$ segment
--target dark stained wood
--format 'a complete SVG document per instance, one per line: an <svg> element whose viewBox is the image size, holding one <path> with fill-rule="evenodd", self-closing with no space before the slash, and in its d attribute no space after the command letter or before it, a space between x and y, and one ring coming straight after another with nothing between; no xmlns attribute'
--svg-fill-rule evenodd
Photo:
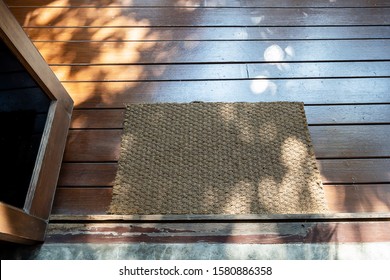
<svg viewBox="0 0 390 280"><path fill-rule="evenodd" d="M108 187L113 186L117 169L117 163L63 163L58 183L58 186L91 187L104 187Z"/></svg>
<svg viewBox="0 0 390 280"><path fill-rule="evenodd" d="M81 130L69 131L64 157L63 159L65 162L70 161L72 162L77 161L116 161L119 157L120 140L122 134L122 130L91 130L87 131Z"/></svg>
<svg viewBox="0 0 390 280"><path fill-rule="evenodd" d="M31 185L35 186L35 188L29 191L25 206L28 210L30 214L47 220L49 218L51 207L52 206L55 192L55 186L56 186L60 171L62 159L65 147L67 134L71 116L69 109L64 107L62 103L57 101L56 104L52 103L47 119L47 125L42 138L42 143L40 153L36 161L40 164L34 169L34 172Z"/></svg>
<svg viewBox="0 0 390 280"><path fill-rule="evenodd" d="M48 234L48 242L210 242L270 244L274 243L361 242L389 241L389 222L380 215L390 213L390 128L390 55L390 3L384 0L292 1L286 0L244 1L109 0L105 1L87 0L64 1L8 0L17 18L75 101L76 109L72 122L54 204L53 224ZM111 199L119 151L124 105L128 103L148 102L235 101L281 101L305 101L305 108L331 214L349 213L334 221L309 219L308 222L292 220L249 223L233 220L216 223L212 221L165 223L156 219L152 224L145 221L134 222L119 219L103 217Z"/></svg>
<svg viewBox="0 0 390 280"><path fill-rule="evenodd" d="M132 64L143 63L198 63L261 62L316 61L384 60L390 60L390 39L374 39L372 40L343 40L271 41L213 41L194 41L190 43L172 41L158 42L50 42L35 42L35 45L49 64L118 64L128 63ZM63 55L59 56L60 51Z"/></svg>
<svg viewBox="0 0 390 280"><path fill-rule="evenodd" d="M353 6L366 7L390 7L389 3L385 0L344 0L340 1L318 0L314 1L308 0L293 1L279 0L264 0L260 1L256 0L235 0L221 1L191 0L187 1L167 0L106 0L102 1L90 0L74 0L70 3L67 1L39 0L7 0L6 3L10 6L34 6L39 7L43 6L58 7L100 7L108 5L118 7L197 7L201 8L202 7L349 7Z"/></svg>
<svg viewBox="0 0 390 280"><path fill-rule="evenodd" d="M115 222L119 223L132 222L143 222L147 223L154 222L172 222L176 223L185 222L220 222L224 221L233 222L282 222L289 221L293 222L302 221L306 222L311 221L315 222L322 221L342 221L344 222L353 220L358 221L368 221L372 219L384 221L389 221L390 215L389 213L366 213L336 213L314 214L255 214L233 215L197 215L193 214L183 215L115 215L108 214L88 215L68 215L56 214L51 216L50 221L51 223L76 222L82 222L91 223L99 221L102 222Z"/></svg>
<svg viewBox="0 0 390 280"><path fill-rule="evenodd" d="M53 198L60 169L60 165L65 144L66 134L69 126L70 116L73 106L73 102L64 88L50 69L10 12L4 3L0 0L0 36L2 40L15 55L21 64L36 83L42 90L52 101L48 116L47 124L43 133L33 173L31 179L23 208L16 211L11 211L9 207L5 206L1 214L2 226L6 223L0 230L2 237L9 241L18 242L24 242L21 238L31 241L43 241L46 227L46 222L50 214Z"/></svg>
<svg viewBox="0 0 390 280"><path fill-rule="evenodd" d="M59 84L58 80L52 71L47 66L47 65L38 51L27 37L21 28L9 12L5 5L1 1L1 10L2 16L0 17L1 31L1 36L5 42L18 58L21 63L45 93L53 99L59 100L64 104L65 108L69 108L70 112L74 104L71 99L63 87Z"/></svg>
<svg viewBox="0 0 390 280"><path fill-rule="evenodd" d="M122 128L123 126L124 115L125 109L108 109L106 110L74 110L72 116L70 127L71 129L94 128Z"/></svg>
<svg viewBox="0 0 390 280"><path fill-rule="evenodd" d="M161 65L156 64L150 65L106 65L84 66L51 66L52 70L61 81L133 81L146 80L150 81L161 80L174 81L197 80L218 80L241 79L252 79L256 78L271 79L306 78L313 78L362 77L390 77L390 62L386 61L382 62L348 62L296 63L259 63L255 64L251 63L247 64L183 64Z"/></svg>
<svg viewBox="0 0 390 280"><path fill-rule="evenodd" d="M305 108L307 120L309 125L345 124L349 124L390 123L390 105L386 104L387 105L366 105L312 106L306 106ZM97 129L105 129L109 128L114 129L123 127L124 109L109 109L101 110L97 109L85 110L73 110L71 126L71 129L80 129L84 128Z"/></svg>
<svg viewBox="0 0 390 280"><path fill-rule="evenodd" d="M250 26L248 27L213 27L207 28L185 27L77 27L25 27L24 29L28 36L34 41L78 41L82 40L99 41L157 41L178 40L182 41L223 40L235 41L236 40L304 40L309 39L313 40L334 39L390 39L390 26L354 26L346 27L342 26L312 27L266 27Z"/></svg>
<svg viewBox="0 0 390 280"><path fill-rule="evenodd" d="M376 125L354 126L341 125L339 126L313 126L309 128L311 134L316 156L319 158L351 158L374 157L390 157L390 142L387 140L390 139L390 125ZM71 130L69 133L64 157L64 161L69 162L114 161L118 160L122 130L118 129L110 130Z"/></svg>
<svg viewBox="0 0 390 280"><path fill-rule="evenodd" d="M71 214L78 215L86 214L90 215L97 214L105 214L108 208L111 201L112 193L112 188L57 188L57 189L53 205L52 214Z"/></svg>
<svg viewBox="0 0 390 280"><path fill-rule="evenodd" d="M366 213L371 212L381 212L388 213L390 210L390 184L381 184L379 185L350 185L346 186L338 185L327 185L324 187L330 211L342 213L349 213L362 212Z"/></svg>
<svg viewBox="0 0 390 280"><path fill-rule="evenodd" d="M315 151L317 158L351 158L374 157L390 157L390 135L390 125L366 125L364 126L320 126L310 127L310 131Z"/></svg>
<svg viewBox="0 0 390 280"><path fill-rule="evenodd" d="M358 185L354 186L348 185L325 185L324 187L329 209L332 213L363 212L389 212L390 208L389 204L390 200L390 184L384 184L382 185ZM86 188L76 187L62 187L57 189L55 200L52 213L58 215L105 215L111 201L112 193L112 188L108 187L101 188L93 187Z"/></svg>
<svg viewBox="0 0 390 280"><path fill-rule="evenodd" d="M318 164L322 177L323 183L334 184L350 183L354 184L365 183L390 183L390 173L388 172L390 169L390 158L382 159L375 158L377 159L358 159L328 160L324 159L318 160Z"/></svg>
<svg viewBox="0 0 390 280"><path fill-rule="evenodd" d="M32 216L26 213L20 209L10 206L0 201L0 239L7 241L20 243L31 244L37 241L44 241L45 233L47 222L42 219Z"/></svg>
<svg viewBox="0 0 390 280"><path fill-rule="evenodd" d="M233 227L231 223L145 223L141 224L135 223L115 223L57 224L51 224L47 239L47 243L81 243L85 242L98 243L137 243L141 242L160 243L194 243L198 242L215 243L260 244L316 243L375 242L389 242L390 236L388 229L390 222L386 221L376 222L320 222L258 223L235 223Z"/></svg>
<svg viewBox="0 0 390 280"><path fill-rule="evenodd" d="M64 83L65 87L74 100L76 108L124 108L124 103L165 102L182 102L203 101L208 102L217 101L224 102L245 101L249 102L288 101L301 101L308 105L313 104L339 104L390 103L390 97L388 89L390 88L390 78L377 78L365 79L353 78L351 79L311 79L263 80L213 81L163 82L76 82Z"/></svg>
<svg viewBox="0 0 390 280"><path fill-rule="evenodd" d="M390 175L388 171L390 168L390 159L351 159L329 160L322 159L317 161L322 177L323 184L345 184L390 183ZM112 163L63 163L58 184L59 186L74 187L98 187L102 186L107 187L113 186L117 168L117 162Z"/></svg>
<svg viewBox="0 0 390 280"><path fill-rule="evenodd" d="M171 7L129 8L124 7L120 9L108 7L61 8L51 7L36 8L32 14L30 7L12 7L11 10L21 25L25 27L32 27L45 25L50 26L161 26L256 26L294 26L317 25L388 25L390 21L388 17L389 9L385 7L379 8L339 8L335 9L331 8L236 8L226 9L222 8L192 9L178 7L173 9Z"/></svg>

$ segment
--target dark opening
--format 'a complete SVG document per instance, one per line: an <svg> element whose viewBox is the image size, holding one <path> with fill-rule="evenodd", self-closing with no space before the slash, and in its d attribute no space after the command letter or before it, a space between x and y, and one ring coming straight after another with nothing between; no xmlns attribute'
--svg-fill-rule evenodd
<svg viewBox="0 0 390 280"><path fill-rule="evenodd" d="M23 208L31 179L44 129L51 100L46 95L29 74L15 56L1 40L0 42L0 153L1 157L0 170L0 201L4 202L16 207Z"/></svg>

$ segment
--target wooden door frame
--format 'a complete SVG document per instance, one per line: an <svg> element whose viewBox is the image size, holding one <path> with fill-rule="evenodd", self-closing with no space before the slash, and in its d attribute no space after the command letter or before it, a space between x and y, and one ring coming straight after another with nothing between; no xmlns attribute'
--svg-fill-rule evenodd
<svg viewBox="0 0 390 280"><path fill-rule="evenodd" d="M31 243L43 241L53 201L56 186L59 174L73 107L73 101L41 55L27 36L4 2L0 0L0 37L21 63L26 70L51 100L51 102L35 166L23 209L16 208L0 201L0 240L4 240L21 243Z"/></svg>

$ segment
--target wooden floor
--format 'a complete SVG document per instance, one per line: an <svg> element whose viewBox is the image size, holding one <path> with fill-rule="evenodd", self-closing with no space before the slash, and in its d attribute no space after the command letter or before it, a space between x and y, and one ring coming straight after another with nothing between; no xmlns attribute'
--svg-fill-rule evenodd
<svg viewBox="0 0 390 280"><path fill-rule="evenodd" d="M244 243L334 242L357 242L390 241L390 2L385 0L263 0L102 0L7 0L10 9L75 101L75 107L56 195L47 242L221 242ZM331 213L329 217L314 216L310 217L221 217L204 221L205 217L198 217L191 221L169 217L108 217L104 215L111 198L119 151L124 104L135 102L247 101L303 101Z"/></svg>

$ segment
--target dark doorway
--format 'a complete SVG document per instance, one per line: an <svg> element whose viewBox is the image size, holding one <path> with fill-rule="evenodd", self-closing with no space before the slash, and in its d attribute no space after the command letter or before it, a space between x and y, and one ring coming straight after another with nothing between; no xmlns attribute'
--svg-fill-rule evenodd
<svg viewBox="0 0 390 280"><path fill-rule="evenodd" d="M44 131L48 112L51 101L36 83L12 52L8 48L2 40L0 43L0 153L1 157L0 172L1 183L0 184L0 201L4 202L16 207L23 208L33 172L41 141Z"/></svg>

